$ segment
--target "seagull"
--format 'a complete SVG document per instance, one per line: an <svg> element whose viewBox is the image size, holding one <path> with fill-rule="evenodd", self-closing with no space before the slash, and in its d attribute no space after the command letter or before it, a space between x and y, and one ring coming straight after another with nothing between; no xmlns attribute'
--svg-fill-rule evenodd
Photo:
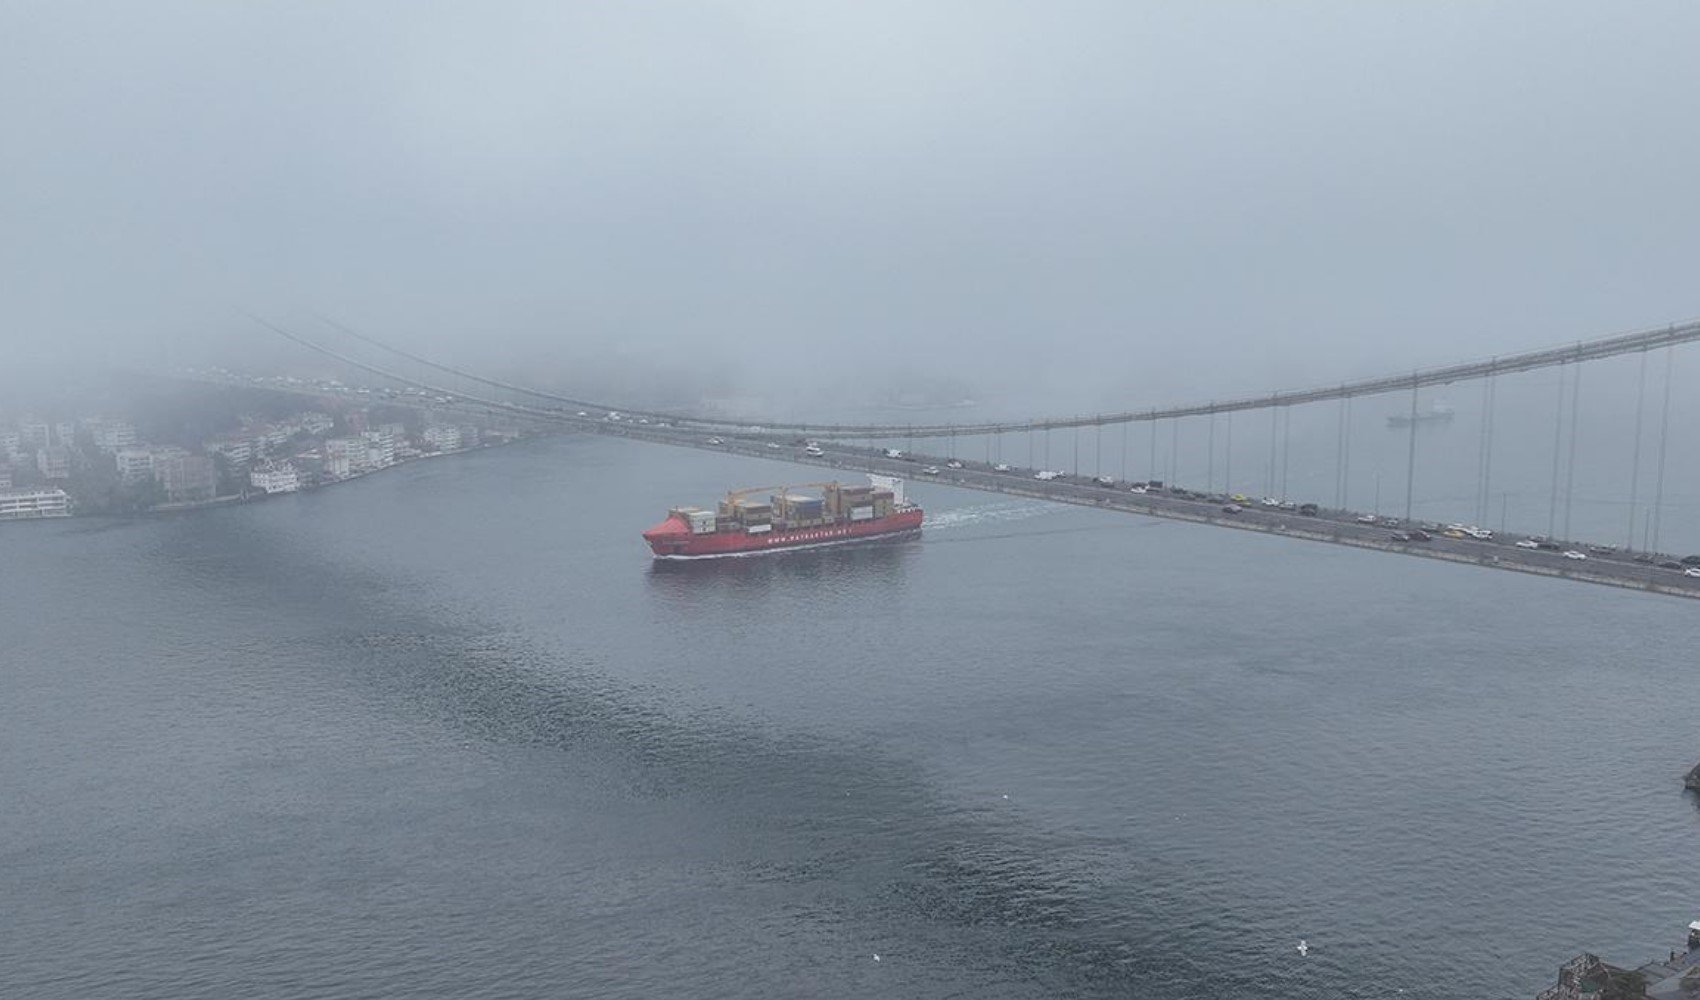
<svg viewBox="0 0 1700 1000"><path fill-rule="evenodd" d="M1300 939L1297 946L1297 950L1302 957L1308 956L1309 946L1305 939Z"/></svg>
<svg viewBox="0 0 1700 1000"><path fill-rule="evenodd" d="M872 956L874 961L879 962L881 961L881 957L879 954L875 954Z"/></svg>

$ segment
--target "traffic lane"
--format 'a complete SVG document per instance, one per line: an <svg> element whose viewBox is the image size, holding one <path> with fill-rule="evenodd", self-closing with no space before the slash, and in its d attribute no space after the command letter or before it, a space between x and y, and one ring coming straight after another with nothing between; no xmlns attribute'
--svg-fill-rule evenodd
<svg viewBox="0 0 1700 1000"><path fill-rule="evenodd" d="M1404 525L1364 524L1352 513L1305 515L1248 505L1235 515L1221 510L1221 502L1183 498L1161 493L1132 494L1121 484L1114 488L1062 480L1036 480L1028 468L998 473L987 463L962 460L964 467L929 475L919 472L926 464L925 459L889 459L882 449L833 448L821 458L838 458L915 480L1080 501L1136 513L1175 514L1217 522L1236 520L1276 533L1293 530L1330 535L1336 539L1369 543L1385 549L1420 551L1425 546L1476 562L1537 566L1556 573L1586 573L1591 568L1600 574L1650 583L1700 589L1700 580L1624 558L1577 560L1566 559L1559 551L1518 549L1507 540L1452 539L1437 533L1429 542L1399 542L1391 537L1395 530L1407 530ZM742 442L727 449L757 457L780 457L771 449ZM795 449L784 449L786 458L821 463L793 453Z"/></svg>

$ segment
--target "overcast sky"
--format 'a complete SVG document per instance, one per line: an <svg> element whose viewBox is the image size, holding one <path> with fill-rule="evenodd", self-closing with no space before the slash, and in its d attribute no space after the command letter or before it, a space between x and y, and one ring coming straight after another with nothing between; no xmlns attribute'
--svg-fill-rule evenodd
<svg viewBox="0 0 1700 1000"><path fill-rule="evenodd" d="M1670 2L1002 3L979 0L723 3L155 3L0 3L0 365L170 344L176 352L271 350L231 312L236 305L295 322L315 311L459 360L542 370L605 353L730 369L756 387L798 375L873 377L896 366L960 371L1000 391L1022 381L1094 407L1288 386L1548 344L1700 315L1700 3Z"/></svg>

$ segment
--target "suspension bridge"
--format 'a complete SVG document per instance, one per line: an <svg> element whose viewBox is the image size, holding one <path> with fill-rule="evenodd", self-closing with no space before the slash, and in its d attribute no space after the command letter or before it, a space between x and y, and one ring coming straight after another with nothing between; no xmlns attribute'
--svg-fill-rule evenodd
<svg viewBox="0 0 1700 1000"><path fill-rule="evenodd" d="M1674 361L1678 349L1700 340L1700 320L1394 374L1224 399L1084 415L926 423L805 421L721 416L590 399L500 379L411 352L324 317L325 334L310 336L256 316L257 325L320 356L417 394L390 400L417 407L506 414L514 419L662 443L733 451L803 463L936 478L960 486L1135 512L1700 597L1700 574L1680 556L1660 551L1670 453ZM1571 537L1584 367L1623 357L1638 361L1627 483L1622 539L1586 544ZM1515 535L1481 528L1491 519L1501 387L1512 376L1556 370L1545 535ZM1423 391L1479 383L1482 407L1476 417L1474 495L1450 518L1417 521L1415 504L1425 412L1419 408ZM1353 404L1370 396L1399 399L1404 458L1401 517L1352 508ZM1332 495L1287 498L1293 413L1323 413L1333 407ZM1176 482L1182 423L1204 426L1202 456L1205 475L1185 485ZM1137 483L1130 479L1130 431L1138 424L1150 441L1146 472ZM1103 475L1104 431L1120 427L1121 476ZM1247 434L1267 434L1267 458L1250 477L1244 471ZM1070 471L1051 468L1052 436L1066 434L1071 453ZM1168 437L1167 468L1158 459L1158 437ZM1082 474L1082 433L1092 454ZM291 390L324 395L323 387L300 386ZM1026 462L1014 461L1025 439ZM1233 445L1237 419L1242 445Z"/></svg>

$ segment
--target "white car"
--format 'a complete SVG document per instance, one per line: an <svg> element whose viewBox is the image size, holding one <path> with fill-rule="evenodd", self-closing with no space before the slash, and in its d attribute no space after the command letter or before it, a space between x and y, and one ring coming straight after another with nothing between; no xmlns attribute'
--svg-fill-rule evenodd
<svg viewBox="0 0 1700 1000"><path fill-rule="evenodd" d="M891 459L900 459L905 457L905 453L902 449L889 448L884 450L884 457Z"/></svg>
<svg viewBox="0 0 1700 1000"><path fill-rule="evenodd" d="M1515 543L1515 546L1522 549L1535 550L1539 549L1539 543L1531 539L1524 539Z"/></svg>
<svg viewBox="0 0 1700 1000"><path fill-rule="evenodd" d="M1279 508L1281 505L1281 501L1272 497L1264 497L1259 501L1262 506L1273 508Z"/></svg>
<svg viewBox="0 0 1700 1000"><path fill-rule="evenodd" d="M1588 558L1586 554L1576 550L1567 550L1562 553L1564 558L1575 560L1585 560Z"/></svg>
<svg viewBox="0 0 1700 1000"><path fill-rule="evenodd" d="M766 448L774 450L779 450L782 446L776 442L766 442Z"/></svg>
<svg viewBox="0 0 1700 1000"><path fill-rule="evenodd" d="M940 469L936 466L929 465L924 467L921 471L927 475L940 475Z"/></svg>
<svg viewBox="0 0 1700 1000"><path fill-rule="evenodd" d="M1359 523L1370 524L1376 523L1378 519L1374 514L1364 514L1358 516L1356 519Z"/></svg>
<svg viewBox="0 0 1700 1000"><path fill-rule="evenodd" d="M1130 488L1129 492L1135 494L1146 494L1148 491L1147 487L1143 485L1135 485Z"/></svg>
<svg viewBox="0 0 1700 1000"><path fill-rule="evenodd" d="M724 441L719 437L711 437L706 441L710 445L723 445Z"/></svg>
<svg viewBox="0 0 1700 1000"><path fill-rule="evenodd" d="M1059 477L1061 473L1053 471L1040 471L1035 473L1033 478L1043 481L1053 481Z"/></svg>
<svg viewBox="0 0 1700 1000"><path fill-rule="evenodd" d="M587 411L579 410L581 411L577 411L576 416L582 418L587 417L588 415Z"/></svg>
<svg viewBox="0 0 1700 1000"><path fill-rule="evenodd" d="M1105 487L1112 487L1115 482L1114 478L1109 476L1097 476L1094 481L1097 485Z"/></svg>
<svg viewBox="0 0 1700 1000"><path fill-rule="evenodd" d="M1011 467L1007 464L1003 463L999 463L993 466L993 471L998 472L1007 472L1011 471Z"/></svg>
<svg viewBox="0 0 1700 1000"><path fill-rule="evenodd" d="M946 463L946 467L952 469L962 469L964 464L960 461L952 459Z"/></svg>
<svg viewBox="0 0 1700 1000"><path fill-rule="evenodd" d="M810 445L804 449L804 454L811 457L822 457L824 454L823 450L817 446Z"/></svg>
<svg viewBox="0 0 1700 1000"><path fill-rule="evenodd" d="M1691 566L1684 569L1684 575L1688 577L1700 578L1700 567Z"/></svg>

